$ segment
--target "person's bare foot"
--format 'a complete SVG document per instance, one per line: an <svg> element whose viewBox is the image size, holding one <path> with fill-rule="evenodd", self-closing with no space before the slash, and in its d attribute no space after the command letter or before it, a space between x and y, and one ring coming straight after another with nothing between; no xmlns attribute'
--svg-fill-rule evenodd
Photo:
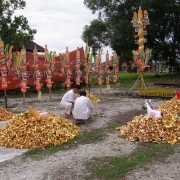
<svg viewBox="0 0 180 180"><path fill-rule="evenodd" d="M87 125L88 121L87 118L86 120L83 120L85 125L86 123Z"/></svg>
<svg viewBox="0 0 180 180"><path fill-rule="evenodd" d="M69 119L70 116L69 115L65 113L65 118Z"/></svg>
<svg viewBox="0 0 180 180"><path fill-rule="evenodd" d="M76 125L80 124L80 120L76 119L75 124Z"/></svg>

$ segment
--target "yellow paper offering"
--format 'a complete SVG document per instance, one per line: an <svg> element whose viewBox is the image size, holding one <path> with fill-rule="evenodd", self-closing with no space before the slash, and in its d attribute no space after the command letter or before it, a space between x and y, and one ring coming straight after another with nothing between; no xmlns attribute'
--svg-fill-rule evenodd
<svg viewBox="0 0 180 180"><path fill-rule="evenodd" d="M143 17L142 10L138 10L138 18L142 18Z"/></svg>
<svg viewBox="0 0 180 180"><path fill-rule="evenodd" d="M110 84L107 84L107 90L110 90Z"/></svg>
<svg viewBox="0 0 180 180"><path fill-rule="evenodd" d="M40 91L38 91L38 101L41 101L42 99L42 92Z"/></svg>

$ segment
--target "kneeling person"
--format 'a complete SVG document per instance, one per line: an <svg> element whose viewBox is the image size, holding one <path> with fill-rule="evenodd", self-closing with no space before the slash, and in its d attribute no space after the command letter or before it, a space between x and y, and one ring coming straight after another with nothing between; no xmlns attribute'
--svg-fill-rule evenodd
<svg viewBox="0 0 180 180"><path fill-rule="evenodd" d="M76 121L81 120L83 120L86 125L88 119L94 108L94 107L89 98L86 97L86 91L80 91L80 97L76 98L74 105L73 116L76 120Z"/></svg>
<svg viewBox="0 0 180 180"><path fill-rule="evenodd" d="M67 92L66 92L62 98L62 99L60 103L60 107L65 108L65 118L69 118L71 112L73 108L74 102L77 97L76 94L79 93L80 87L79 85L76 85L72 88L74 89L72 89Z"/></svg>

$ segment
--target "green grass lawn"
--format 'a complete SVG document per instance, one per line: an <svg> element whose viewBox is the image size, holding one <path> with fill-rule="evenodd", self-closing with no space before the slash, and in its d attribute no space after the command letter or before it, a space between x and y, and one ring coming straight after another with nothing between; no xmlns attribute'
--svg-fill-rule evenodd
<svg viewBox="0 0 180 180"><path fill-rule="evenodd" d="M94 158L87 162L87 168L91 171L91 175L90 175L85 179L88 180L100 179L103 180L119 180L125 176L125 174L133 169L138 167L142 167L148 163L155 161L163 161L164 157L166 157L174 152L175 148L180 146L180 145L174 145L174 146L167 144L144 143L137 143L139 144L137 149L130 154L126 155L122 155L117 157Z"/></svg>
<svg viewBox="0 0 180 180"><path fill-rule="evenodd" d="M180 77L178 74L174 73L161 73L157 74L157 73L152 74L148 73L144 73L143 76L145 81L147 85L147 87L154 87L154 83L180 83ZM113 82L113 75L111 75L111 80L112 80L110 85L113 87L123 89L130 89L134 84L140 75L139 73L125 73L119 72L118 77L118 84L115 85ZM98 87L97 75L94 73L93 72L90 76L92 81L91 80L91 85L94 87ZM103 87L106 87L106 84L104 83ZM104 81L105 83L105 78Z"/></svg>

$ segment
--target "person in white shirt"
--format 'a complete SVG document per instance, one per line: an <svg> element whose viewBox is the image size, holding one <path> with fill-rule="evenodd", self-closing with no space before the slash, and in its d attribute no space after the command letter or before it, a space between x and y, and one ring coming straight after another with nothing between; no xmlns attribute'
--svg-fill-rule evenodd
<svg viewBox="0 0 180 180"><path fill-rule="evenodd" d="M80 91L80 97L76 98L75 102L74 103L74 110L72 111L74 119L76 120L76 124L81 121L83 120L86 125L88 120L88 119L92 112L94 108L93 104L92 103L89 98L86 97L86 91L82 90L84 91Z"/></svg>
<svg viewBox="0 0 180 180"><path fill-rule="evenodd" d="M74 102L77 97L77 95L75 94L79 93L80 88L81 89L79 85L76 85L73 87L74 88L66 92L62 98L61 102L60 103L60 107L64 108L65 110L65 118L69 118L70 117L70 113L71 113L73 108Z"/></svg>

